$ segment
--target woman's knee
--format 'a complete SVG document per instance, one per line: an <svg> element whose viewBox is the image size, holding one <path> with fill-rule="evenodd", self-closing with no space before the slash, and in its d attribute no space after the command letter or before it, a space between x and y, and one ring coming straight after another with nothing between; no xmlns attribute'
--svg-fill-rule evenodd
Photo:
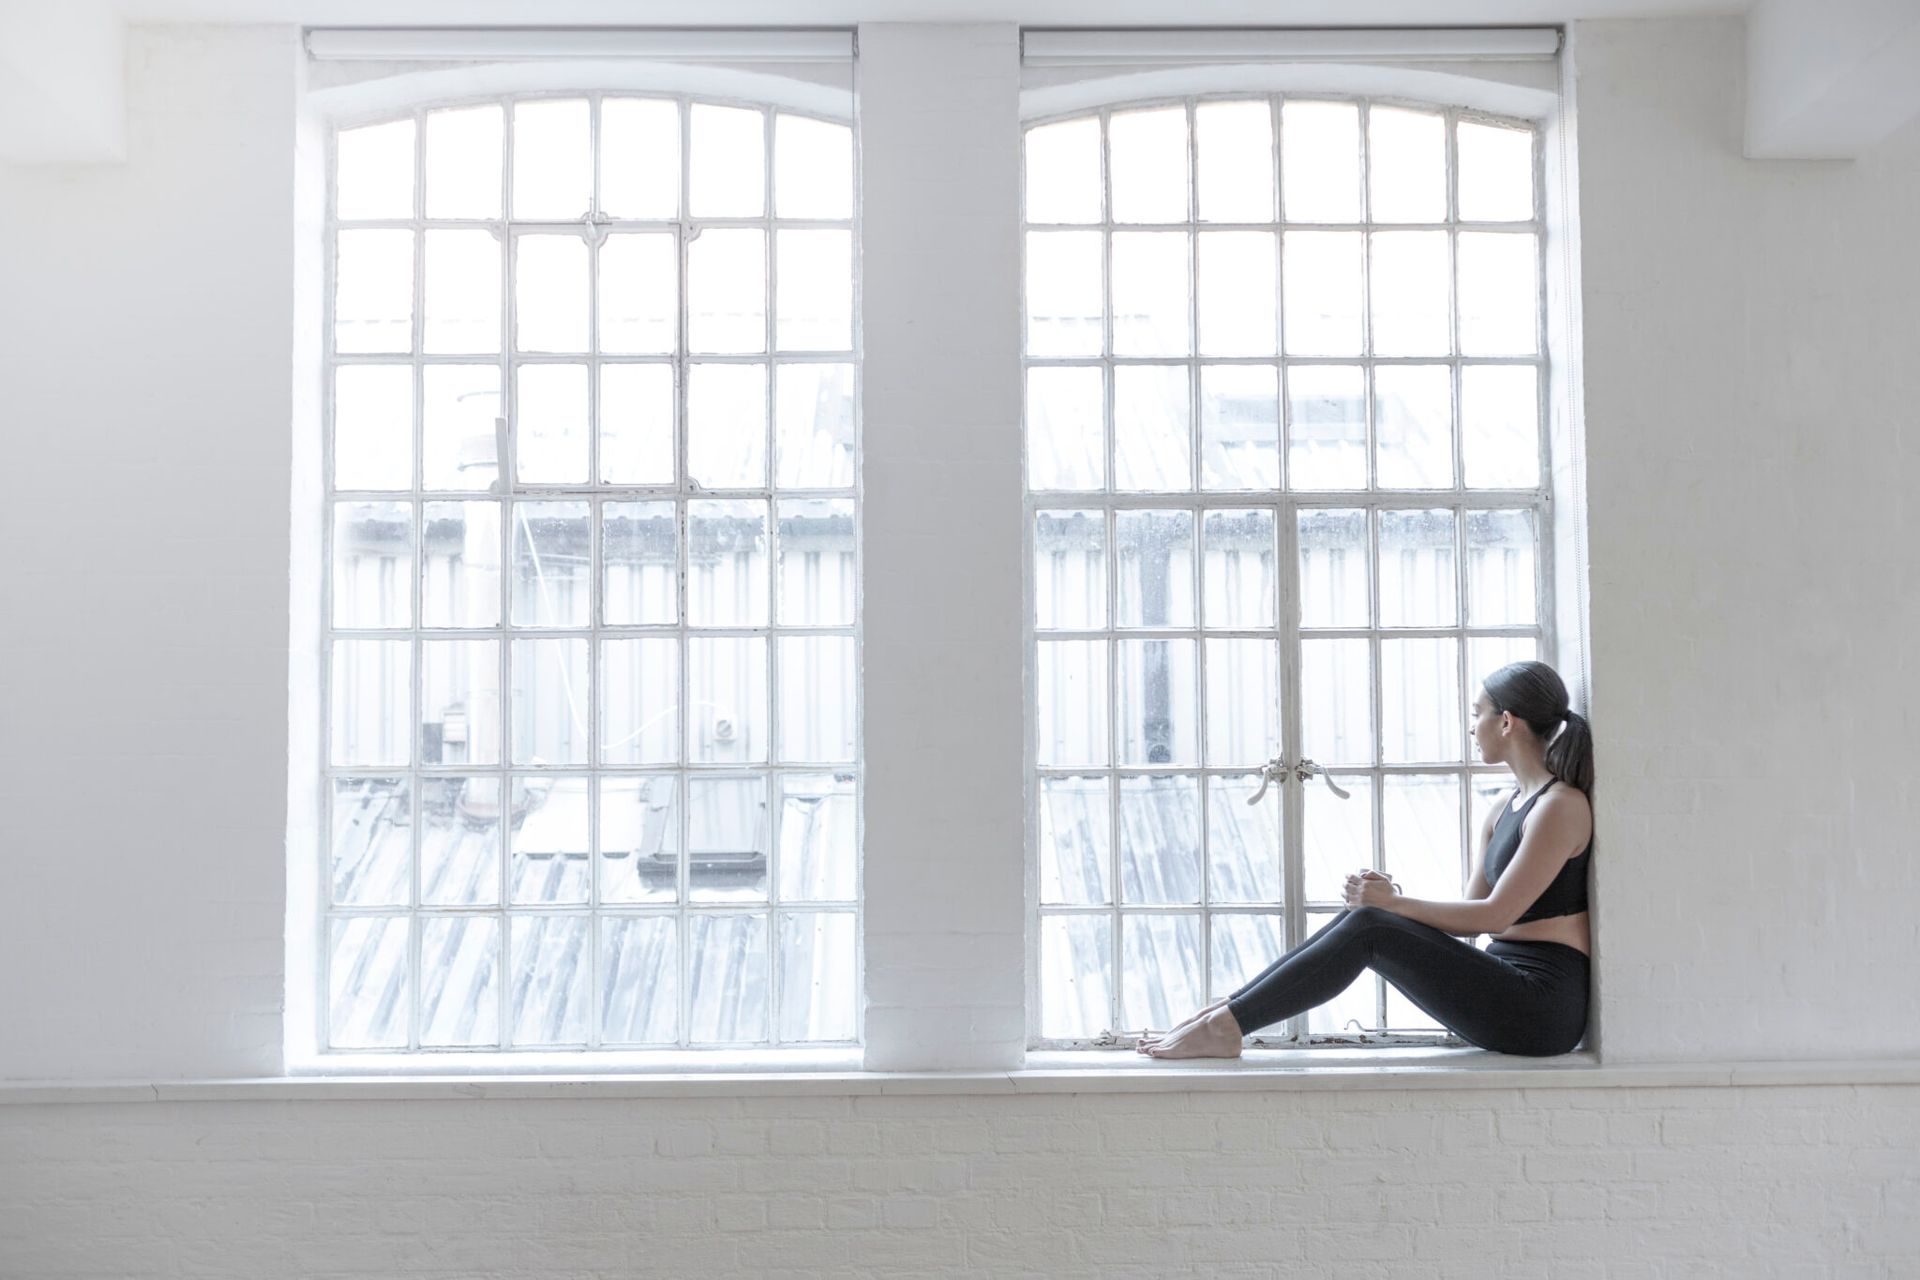
<svg viewBox="0 0 1920 1280"><path fill-rule="evenodd" d="M1348 909L1346 915L1346 921L1350 927L1359 928L1377 927L1392 924L1400 919L1396 914L1382 907L1368 905Z"/></svg>

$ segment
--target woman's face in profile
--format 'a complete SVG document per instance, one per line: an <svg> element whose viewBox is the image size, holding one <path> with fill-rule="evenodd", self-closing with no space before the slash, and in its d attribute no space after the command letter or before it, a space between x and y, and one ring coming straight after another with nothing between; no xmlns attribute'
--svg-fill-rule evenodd
<svg viewBox="0 0 1920 1280"><path fill-rule="evenodd" d="M1472 709L1472 735L1483 761L1490 763L1501 763L1499 733L1502 713L1495 709L1492 701L1483 687L1475 699Z"/></svg>

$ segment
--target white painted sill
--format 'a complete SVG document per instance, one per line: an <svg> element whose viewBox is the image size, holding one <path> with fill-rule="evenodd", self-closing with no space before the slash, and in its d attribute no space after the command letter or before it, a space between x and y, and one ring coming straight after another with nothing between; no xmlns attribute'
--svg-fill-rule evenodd
<svg viewBox="0 0 1920 1280"><path fill-rule="evenodd" d="M1727 1087L1810 1085L1920 1085L1920 1059L1603 1065L1589 1052L1548 1059L1511 1057L1470 1049L1409 1049L1251 1051L1238 1061L1158 1062L1130 1053L1031 1053L1022 1069L1004 1072L870 1072L859 1069L856 1052L837 1060L816 1056L806 1069L769 1070L751 1065L702 1072L316 1075L221 1080L0 1082L0 1105L147 1102L453 1100L580 1098L633 1099L691 1097L973 1095L1089 1093Z"/></svg>

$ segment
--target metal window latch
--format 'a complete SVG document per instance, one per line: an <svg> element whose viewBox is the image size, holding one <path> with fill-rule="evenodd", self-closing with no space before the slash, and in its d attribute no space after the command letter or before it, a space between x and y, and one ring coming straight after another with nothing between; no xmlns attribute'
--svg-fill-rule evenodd
<svg viewBox="0 0 1920 1280"><path fill-rule="evenodd" d="M1260 788L1246 801L1250 805L1259 803L1271 785L1282 784L1289 773L1303 783L1316 774L1322 777L1330 791L1341 800L1350 799L1350 793L1335 784L1327 771L1312 760L1304 757L1295 764L1290 765L1283 754L1279 754L1260 768Z"/></svg>
<svg viewBox="0 0 1920 1280"><path fill-rule="evenodd" d="M1334 782L1330 773L1310 759L1303 757L1294 768L1295 776L1304 783L1316 774L1322 777L1330 791L1337 797L1344 800L1350 798L1350 793L1340 787Z"/></svg>

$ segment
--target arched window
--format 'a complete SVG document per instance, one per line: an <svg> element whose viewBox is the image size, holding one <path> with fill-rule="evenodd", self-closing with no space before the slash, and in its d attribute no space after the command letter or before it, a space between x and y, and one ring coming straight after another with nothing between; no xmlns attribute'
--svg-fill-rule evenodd
<svg viewBox="0 0 1920 1280"><path fill-rule="evenodd" d="M1464 712L1483 674L1551 649L1545 461L1539 138L1535 125L1430 106L1291 94L1186 98L1037 122L1026 131L1025 206L1027 504L1031 545L1037 1042L1065 1046L1171 1021L1236 987L1339 911L1343 875L1364 864L1389 872L1414 896L1457 898L1468 873L1469 821L1504 775L1475 765ZM1253 1042L1437 1034L1437 1025L1369 972L1340 999ZM1348 798L1301 771L1302 760L1324 767ZM1267 762L1285 782L1262 788Z"/></svg>
<svg viewBox="0 0 1920 1280"><path fill-rule="evenodd" d="M856 1040L855 395L852 324L852 138L847 124L783 110L675 96L578 92L449 104L338 128L332 135L328 225L325 814L320 945L322 1049L394 1051L846 1043Z"/></svg>

